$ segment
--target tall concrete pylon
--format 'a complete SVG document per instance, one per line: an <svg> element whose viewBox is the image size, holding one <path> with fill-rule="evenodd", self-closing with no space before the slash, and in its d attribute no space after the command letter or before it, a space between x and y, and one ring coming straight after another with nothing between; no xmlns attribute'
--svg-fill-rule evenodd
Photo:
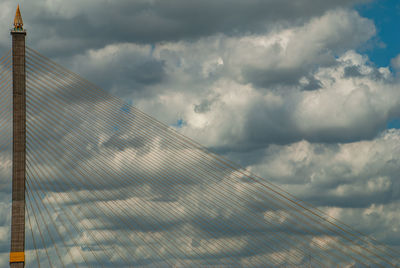
<svg viewBox="0 0 400 268"><path fill-rule="evenodd" d="M24 267L25 261L25 201L26 157L26 84L25 61L25 42L26 32L23 28L23 22L18 4L14 21L14 26L11 31L12 41L12 60L13 96L13 144L12 167L12 207L11 230L10 268L20 268Z"/></svg>

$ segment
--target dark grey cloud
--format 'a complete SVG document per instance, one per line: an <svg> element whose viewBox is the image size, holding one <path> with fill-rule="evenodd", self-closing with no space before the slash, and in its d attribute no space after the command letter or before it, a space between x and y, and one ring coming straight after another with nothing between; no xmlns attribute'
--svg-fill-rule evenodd
<svg viewBox="0 0 400 268"><path fill-rule="evenodd" d="M207 99L202 100L199 104L195 104L194 107L194 111L197 113L205 113L210 111L211 109L211 105L217 100L217 96L216 98L210 99L211 100Z"/></svg>
<svg viewBox="0 0 400 268"><path fill-rule="evenodd" d="M353 66L348 66L344 68L344 76L345 78L349 78L353 77L355 78L366 77L366 76L372 79L378 80L380 79L384 79L384 76L378 69L374 68L366 71L368 72L364 73L362 72L361 66L357 66L355 65Z"/></svg>
<svg viewBox="0 0 400 268"><path fill-rule="evenodd" d="M316 79L314 76L310 76L309 78L308 76L308 80L304 86L303 84L302 90L309 91L317 90L321 88L322 88L322 84L320 80Z"/></svg>
<svg viewBox="0 0 400 268"><path fill-rule="evenodd" d="M132 70L131 71L133 79L139 83L147 85L149 84L160 83L165 75L164 68L164 64L163 62L152 60L154 61L148 61L138 66L137 66Z"/></svg>
<svg viewBox="0 0 400 268"><path fill-rule="evenodd" d="M152 43L167 41L175 41L185 39L194 39L219 33L223 33L231 35L240 35L244 33L260 33L279 24L300 24L315 16L319 16L328 10L340 7L349 7L355 4L368 2L364 0L351 0L317 1L306 0L296 1L260 0L240 1L185 1L179 0L167 1L152 1L148 0L128 1L124 0L111 3L107 1L87 1L83 4L76 1L72 1L59 6L42 1L32 2L27 1L22 3L24 18L28 28L31 29L32 40L36 47L46 51L51 56L58 53L69 54L74 54L89 47L99 48L111 43L121 42Z"/></svg>
<svg viewBox="0 0 400 268"><path fill-rule="evenodd" d="M278 85L294 86L298 85L300 79L303 75L304 71L296 68L292 69L283 69L279 68L270 70L260 69L250 67L249 69L244 68L243 73L246 82L250 82L256 86L264 88L272 87L272 88Z"/></svg>
<svg viewBox="0 0 400 268"><path fill-rule="evenodd" d="M344 73L344 77L348 78L351 77L361 77L362 75L360 71L359 66L347 66L346 68L345 66Z"/></svg>

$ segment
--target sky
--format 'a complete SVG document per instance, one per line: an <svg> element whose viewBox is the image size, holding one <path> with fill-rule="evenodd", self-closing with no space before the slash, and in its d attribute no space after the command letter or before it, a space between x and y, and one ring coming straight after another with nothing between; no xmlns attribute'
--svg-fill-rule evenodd
<svg viewBox="0 0 400 268"><path fill-rule="evenodd" d="M376 65L382 67L390 65L391 61L398 53L398 47L400 42L400 38L394 34L397 19L400 13L400 6L398 2L393 0L385 0L381 1L372 1L370 4L360 5L355 9L363 16L373 20L377 29L377 34L375 39L377 42L377 46L371 49L365 50L365 52Z"/></svg>
<svg viewBox="0 0 400 268"><path fill-rule="evenodd" d="M220 0L128 0L109 1L105 0L43 0L29 1L19 1L27 35L28 46L86 78L102 88L197 141L216 153L221 154L300 198L326 211L334 211L335 217L393 247L400 247L400 109L400 38L397 32L399 23L400 5L397 0L296 0ZM9 31L17 2L2 0L0 4L0 56L10 49ZM8 195L3 194L0 213L6 218L9 206ZM0 221L0 233L8 233L7 220ZM6 178L2 178L2 189L10 183ZM9 243L0 237L1 245Z"/></svg>

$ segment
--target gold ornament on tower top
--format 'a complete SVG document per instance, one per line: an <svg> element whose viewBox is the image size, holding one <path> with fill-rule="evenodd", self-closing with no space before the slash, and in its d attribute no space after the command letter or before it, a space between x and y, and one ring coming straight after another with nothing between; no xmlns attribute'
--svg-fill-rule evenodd
<svg viewBox="0 0 400 268"><path fill-rule="evenodd" d="M22 17L20 11L19 4L16 11L16 14L14 20L14 30L19 31L17 30L22 31L23 29L23 22Z"/></svg>

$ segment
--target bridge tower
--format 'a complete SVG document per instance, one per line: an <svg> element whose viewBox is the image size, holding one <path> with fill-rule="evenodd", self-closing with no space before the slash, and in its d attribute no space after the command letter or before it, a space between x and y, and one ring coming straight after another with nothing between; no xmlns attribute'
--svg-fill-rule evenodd
<svg viewBox="0 0 400 268"><path fill-rule="evenodd" d="M14 26L11 31L12 41L12 67L13 89L13 138L12 171L12 206L11 235L10 268L19 268L24 267L25 261L25 198L26 142L26 84L25 61L25 42L26 32L23 28L23 22L18 4L14 21Z"/></svg>

